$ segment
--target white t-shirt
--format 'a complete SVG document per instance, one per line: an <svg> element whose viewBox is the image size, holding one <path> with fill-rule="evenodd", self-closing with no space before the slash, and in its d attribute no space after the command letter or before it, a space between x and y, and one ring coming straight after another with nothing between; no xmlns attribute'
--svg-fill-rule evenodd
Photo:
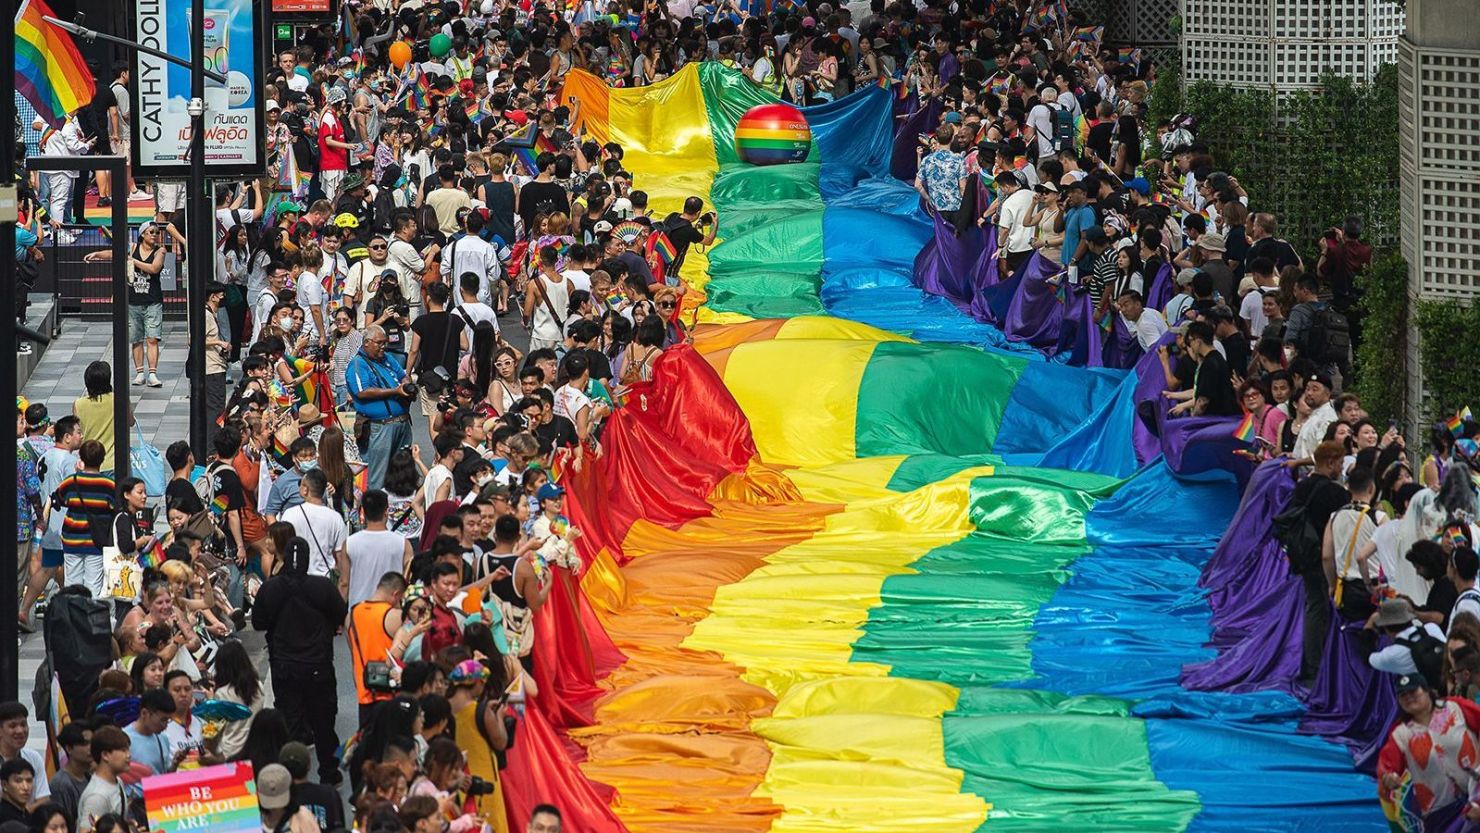
<svg viewBox="0 0 1480 833"><path fill-rule="evenodd" d="M487 304L480 302L468 302L464 301L454 309L454 315L465 320L464 327L470 351L473 343L473 325L486 321L491 323L496 331L500 330L496 312ZM456 312L461 309L462 313ZM465 322L470 320L471 324Z"/></svg>
<svg viewBox="0 0 1480 833"><path fill-rule="evenodd" d="M553 405L553 413L557 416L562 416L574 422L582 409L590 407L592 400L582 391L568 384L558 389L555 393Z"/></svg>
<svg viewBox="0 0 1480 833"><path fill-rule="evenodd" d="M1246 293L1241 301L1239 314L1248 324L1251 337L1256 341L1261 337L1263 329L1267 326L1267 319L1263 312L1262 306L1263 290L1257 289Z"/></svg>
<svg viewBox="0 0 1480 833"><path fill-rule="evenodd" d="M1137 321L1133 322L1123 317L1128 330L1135 334L1139 343L1143 350L1148 352L1152 350L1163 334L1167 332L1168 326L1160 312L1149 308L1143 308L1142 314Z"/></svg>
<svg viewBox="0 0 1480 833"><path fill-rule="evenodd" d="M437 495L443 483L453 481L453 474L445 465L439 462L429 469L424 482L424 505L429 505L439 500ZM452 499L457 496L450 492L447 499Z"/></svg>
<svg viewBox="0 0 1480 833"><path fill-rule="evenodd" d="M1330 531L1335 568L1340 578L1355 580L1362 578L1361 566L1357 560L1357 556L1379 527L1389 520L1381 511L1361 512L1353 508L1344 508L1332 514L1330 522ZM1378 573L1380 564L1375 552L1368 560L1367 575L1375 579Z"/></svg>
<svg viewBox="0 0 1480 833"><path fill-rule="evenodd" d="M407 539L398 532L366 529L349 536L346 546L350 572L348 605L353 606L372 596L381 577L388 572L402 573Z"/></svg>
<svg viewBox="0 0 1480 833"><path fill-rule="evenodd" d="M1007 251L1013 253L1030 252L1034 229L1024 223L1032 204L1033 194L1026 188L1020 188L1003 200L998 221L999 228L1007 230Z"/></svg>
<svg viewBox="0 0 1480 833"><path fill-rule="evenodd" d="M571 292L579 290L591 291L591 281L589 273L583 270L577 269L569 269L562 273L569 283Z"/></svg>
<svg viewBox="0 0 1480 833"><path fill-rule="evenodd" d="M1053 153L1053 140L1056 130L1055 119L1053 109L1042 103L1034 106L1028 115L1027 120L1028 125L1034 129L1037 148L1037 154L1039 158Z"/></svg>
<svg viewBox="0 0 1480 833"><path fill-rule="evenodd" d="M200 749L203 745L203 721L192 716L189 728L182 725L171 719L162 733L170 745L171 756L183 750Z"/></svg>
<svg viewBox="0 0 1480 833"><path fill-rule="evenodd" d="M330 320L326 296L320 278L314 272L304 271L298 278L296 286L296 298L298 305L305 311L303 330L311 342L316 341L319 334L312 312L315 307L319 309L327 329Z"/></svg>
<svg viewBox="0 0 1480 833"><path fill-rule="evenodd" d="M327 577L335 565L335 554L343 547L346 537L346 523L339 513L325 506L305 502L284 511L279 519L289 523L294 527L297 535L307 541L310 548L309 575Z"/></svg>

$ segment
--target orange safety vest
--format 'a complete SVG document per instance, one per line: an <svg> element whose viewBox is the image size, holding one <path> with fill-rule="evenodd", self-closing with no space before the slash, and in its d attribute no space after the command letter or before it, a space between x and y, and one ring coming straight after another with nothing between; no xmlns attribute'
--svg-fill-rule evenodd
<svg viewBox="0 0 1480 833"><path fill-rule="evenodd" d="M349 641L353 664L358 703L365 705L389 699L394 695L388 692L372 692L364 686L364 668L367 661L387 661L388 652L394 641L394 636L386 633L385 620L392 607L389 602L368 600L357 605L351 610Z"/></svg>

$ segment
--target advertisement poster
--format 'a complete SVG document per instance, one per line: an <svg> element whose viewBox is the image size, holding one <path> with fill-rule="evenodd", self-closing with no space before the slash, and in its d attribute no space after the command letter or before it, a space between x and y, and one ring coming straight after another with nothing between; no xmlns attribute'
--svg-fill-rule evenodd
<svg viewBox="0 0 1480 833"><path fill-rule="evenodd" d="M206 68L228 76L225 83L205 79L205 159L208 177L258 176L265 168L263 145L264 121L262 88L265 71L261 44L266 38L266 23L261 0L204 0L204 31ZM132 126L135 169L145 176L182 177L188 173L191 119L187 111L191 88L189 69L145 54L137 54L130 82L133 92ZM184 58L191 55L192 0L137 0L134 6L134 35L141 43Z"/></svg>
<svg viewBox="0 0 1480 833"><path fill-rule="evenodd" d="M320 14L327 15L330 11L330 0L272 0L272 11L276 14L288 13L297 14Z"/></svg>
<svg viewBox="0 0 1480 833"><path fill-rule="evenodd" d="M260 833L262 828L252 765L246 762L239 762L142 778L142 786L149 828L153 833L174 833L178 831L210 831L214 833Z"/></svg>

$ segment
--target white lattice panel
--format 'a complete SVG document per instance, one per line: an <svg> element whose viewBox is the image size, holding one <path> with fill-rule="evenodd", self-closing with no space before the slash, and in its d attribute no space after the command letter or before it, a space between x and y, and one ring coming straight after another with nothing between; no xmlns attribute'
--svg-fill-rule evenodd
<svg viewBox="0 0 1480 833"><path fill-rule="evenodd" d="M1402 32L1403 11L1385 0L1185 0L1183 51L1187 81L1205 80L1249 87L1268 87L1280 92L1315 88L1322 73L1330 71L1360 80L1370 79L1382 64L1397 60L1396 38Z"/></svg>
<svg viewBox="0 0 1480 833"><path fill-rule="evenodd" d="M1480 179L1473 177L1438 177L1419 175L1419 217L1422 237L1419 262L1415 265L1420 275L1420 290L1423 295L1472 299L1480 295L1480 219Z"/></svg>
<svg viewBox="0 0 1480 833"><path fill-rule="evenodd" d="M1419 110L1418 163L1425 171L1433 168L1480 170L1480 54L1419 53L1417 65L1417 99Z"/></svg>

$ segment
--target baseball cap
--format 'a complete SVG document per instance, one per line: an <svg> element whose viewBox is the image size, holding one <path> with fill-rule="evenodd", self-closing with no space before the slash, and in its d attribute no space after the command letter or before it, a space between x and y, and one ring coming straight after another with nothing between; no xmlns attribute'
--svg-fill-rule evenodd
<svg viewBox="0 0 1480 833"><path fill-rule="evenodd" d="M1175 283L1180 286L1187 286L1192 283L1199 270L1191 268L1184 268L1175 276Z"/></svg>
<svg viewBox="0 0 1480 833"><path fill-rule="evenodd" d="M1324 372L1317 372L1312 374L1308 377L1307 382L1316 382L1321 384L1329 390L1334 390L1334 384L1330 375Z"/></svg>
<svg viewBox="0 0 1480 833"><path fill-rule="evenodd" d="M310 751L306 745L298 741L291 741L283 746L278 756L278 760L294 779L304 778L308 777L310 766Z"/></svg>
<svg viewBox="0 0 1480 833"><path fill-rule="evenodd" d="M1129 180L1125 183L1128 189L1144 196L1148 196L1150 192L1150 185L1147 179L1143 177L1136 177Z"/></svg>
<svg viewBox="0 0 1480 833"><path fill-rule="evenodd" d="M274 763L266 766L256 776L256 787L259 806L264 810L274 810L286 808L290 802L292 778L287 768L280 764Z"/></svg>
<svg viewBox="0 0 1480 833"><path fill-rule="evenodd" d="M955 124L960 124L964 121L961 113L957 111L952 111L945 114L944 119L944 123Z"/></svg>
<svg viewBox="0 0 1480 833"><path fill-rule="evenodd" d="M1035 187L1035 191L1042 193L1058 193L1060 189L1056 184L1050 181L1045 181L1038 183Z"/></svg>
<svg viewBox="0 0 1480 833"><path fill-rule="evenodd" d="M612 223L606 220L601 220L593 225L593 230L596 234L600 234L610 232L613 227Z"/></svg>
<svg viewBox="0 0 1480 833"><path fill-rule="evenodd" d="M803 18L802 23L802 28L815 28L816 24L815 18L808 16Z"/></svg>
<svg viewBox="0 0 1480 833"><path fill-rule="evenodd" d="M539 501L544 501L552 499L559 499L563 497L566 489L554 483L545 483L538 491L536 496Z"/></svg>
<svg viewBox="0 0 1480 833"><path fill-rule="evenodd" d="M1396 694L1402 694L1421 689L1428 689L1428 683L1422 674L1416 672L1399 676L1396 681Z"/></svg>
<svg viewBox="0 0 1480 833"><path fill-rule="evenodd" d="M268 99L265 106L265 110L280 110L281 106L276 99Z"/></svg>
<svg viewBox="0 0 1480 833"><path fill-rule="evenodd" d="M1092 226L1083 232L1083 239L1087 241L1102 242L1108 239L1102 227L1098 226Z"/></svg>

